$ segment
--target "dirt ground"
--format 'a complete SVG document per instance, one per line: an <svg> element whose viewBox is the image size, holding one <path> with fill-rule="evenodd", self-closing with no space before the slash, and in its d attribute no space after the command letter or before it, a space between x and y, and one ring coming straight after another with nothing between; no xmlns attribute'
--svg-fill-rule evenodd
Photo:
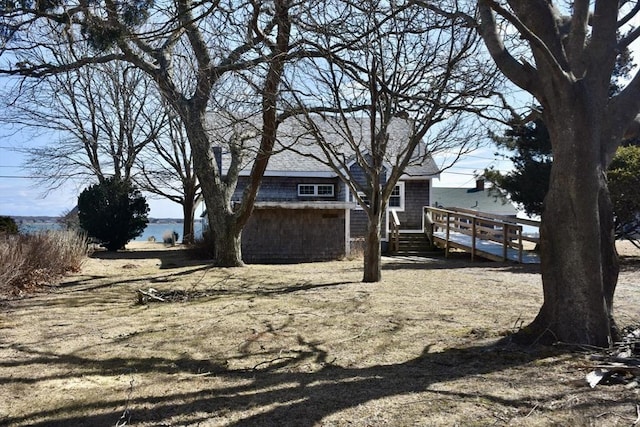
<svg viewBox="0 0 640 427"><path fill-rule="evenodd" d="M589 358L596 350L563 346L522 348L499 340L533 319L542 302L539 266L467 261L466 256L422 259L385 258L382 283L361 284L361 260L291 265L253 265L236 269L214 268L205 262L189 260L182 249L147 243L130 245L129 250L115 254L98 252L85 262L83 270L42 294L0 302L0 425L23 426L409 426L496 425L539 426L558 425L633 426L640 415L640 388L636 385L599 385L592 389L584 378L597 364ZM626 244L620 246L624 261L616 298L616 314L620 325L640 325L640 251Z"/></svg>

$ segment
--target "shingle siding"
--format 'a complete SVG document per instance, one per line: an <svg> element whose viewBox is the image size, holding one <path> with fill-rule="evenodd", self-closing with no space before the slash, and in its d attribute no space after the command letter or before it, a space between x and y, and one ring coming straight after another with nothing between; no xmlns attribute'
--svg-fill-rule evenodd
<svg viewBox="0 0 640 427"><path fill-rule="evenodd" d="M411 180L404 181L405 201L405 208L403 212L397 212L400 222L402 230L417 230L422 229L423 206L429 206L430 200L429 194L430 188L430 180Z"/></svg>
<svg viewBox="0 0 640 427"><path fill-rule="evenodd" d="M345 217L345 210L311 209L255 209L242 234L242 244L243 258L246 262L255 263L288 263L331 260L343 258L346 254Z"/></svg>
<svg viewBox="0 0 640 427"><path fill-rule="evenodd" d="M285 202L308 201L344 201L344 186L338 178L287 177L272 177L268 176L263 179L256 201L261 202ZM330 184L334 186L334 197L310 196L298 196L298 184ZM240 177L236 190L233 197L233 201L240 201L242 196L242 192L247 184L247 177Z"/></svg>

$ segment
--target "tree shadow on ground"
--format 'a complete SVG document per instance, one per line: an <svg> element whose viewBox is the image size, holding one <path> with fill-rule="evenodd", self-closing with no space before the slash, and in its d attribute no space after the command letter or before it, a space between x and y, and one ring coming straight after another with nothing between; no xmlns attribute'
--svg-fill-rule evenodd
<svg viewBox="0 0 640 427"><path fill-rule="evenodd" d="M115 251L98 250L93 252L90 256L91 258L107 260L129 260L133 261L137 260L156 259L160 261L160 269L169 269L197 265L210 264L211 262L206 260L196 259L189 249L175 249L169 250L165 248L142 250L135 250L131 251L127 250Z"/></svg>
<svg viewBox="0 0 640 427"><path fill-rule="evenodd" d="M619 258L621 271L628 271L635 272L640 271L640 256L620 256Z"/></svg>
<svg viewBox="0 0 640 427"><path fill-rule="evenodd" d="M383 269L392 270L414 269L427 270L441 270L482 268L483 269L497 269L517 273L540 273L541 269L540 264L523 264L512 262L497 262L479 258L471 262L471 256L467 254L462 254L446 258L444 256L424 257L386 257L383 265Z"/></svg>
<svg viewBox="0 0 640 427"><path fill-rule="evenodd" d="M481 394L438 390L431 387L442 382L498 372L543 358L563 355L564 349L557 347L524 348L515 346L507 340L431 353L429 344L418 357L402 363L353 368L334 365L318 344L298 338L304 349L288 357L276 357L252 369L228 370L225 363L207 360L150 358L93 360L67 354L46 354L18 346L11 346L25 355L21 361L0 360L0 367L11 367L16 363L51 366L58 365L60 378L79 377L87 375L120 376L129 373L167 375L167 380L174 381L178 374L201 378L205 376L224 380L215 382L218 386L205 386L193 392L168 392L170 386L152 395L139 395L133 383L128 397L113 398L107 394L99 401L46 411L36 411L26 416L0 418L0 424L44 426L78 426L115 425L121 415L125 415L130 423L165 424L175 416L191 425L213 418L220 421L230 414L237 420L224 424L235 426L313 426L329 415L379 399L414 393L429 393L434 398L485 399L524 415L532 409L531 397L507 399L487 391ZM322 367L314 372L299 372L299 367L307 361ZM3 383L18 382L32 383L34 379L0 378ZM588 393L588 387L582 387L583 393ZM603 401L593 403L602 406Z"/></svg>

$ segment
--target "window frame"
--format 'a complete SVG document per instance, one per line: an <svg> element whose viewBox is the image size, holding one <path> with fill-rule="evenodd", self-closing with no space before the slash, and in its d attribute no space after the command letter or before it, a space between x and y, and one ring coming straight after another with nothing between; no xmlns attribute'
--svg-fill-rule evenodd
<svg viewBox="0 0 640 427"><path fill-rule="evenodd" d="M405 192L405 182L399 182L395 185L394 190L398 187L398 195L396 196L390 195L388 202L388 209L395 210L402 213L405 209L405 199L406 201ZM399 206L392 206L391 201L393 197L399 198Z"/></svg>
<svg viewBox="0 0 640 427"><path fill-rule="evenodd" d="M395 196L390 196L387 202L387 210L394 210L398 212L405 212L405 182L398 182L393 189L398 188L399 195ZM356 199L352 193L349 194L350 201L356 203L355 210L362 210L363 208L357 203ZM400 206L391 206L391 197L395 197L399 198ZM362 192L358 192L359 195L367 201L366 195Z"/></svg>
<svg viewBox="0 0 640 427"><path fill-rule="evenodd" d="M330 183L301 183L303 184L298 184L297 189L297 193L298 197L312 197L331 198L335 197L335 185ZM319 189L322 187L331 188L330 194L324 193L320 193ZM308 188L313 188L313 193L301 193L301 189L305 187Z"/></svg>

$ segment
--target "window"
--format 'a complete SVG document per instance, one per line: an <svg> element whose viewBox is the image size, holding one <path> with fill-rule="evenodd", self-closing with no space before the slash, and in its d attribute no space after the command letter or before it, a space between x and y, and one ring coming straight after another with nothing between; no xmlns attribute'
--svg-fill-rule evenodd
<svg viewBox="0 0 640 427"><path fill-rule="evenodd" d="M405 207L405 182L399 182L394 188L388 201L388 208L398 211L404 211ZM369 203L368 197L362 192L358 192L362 200L368 205ZM352 202L357 202L356 196L355 198L353 194L350 194L349 199ZM359 204L356 207L357 210L362 209Z"/></svg>
<svg viewBox="0 0 640 427"><path fill-rule="evenodd" d="M404 211L405 200L404 187L404 181L396 185L393 190L390 197L388 202L389 208L399 211Z"/></svg>
<svg viewBox="0 0 640 427"><path fill-rule="evenodd" d="M334 184L298 184L298 196L309 197L315 196L322 197L334 197Z"/></svg>

